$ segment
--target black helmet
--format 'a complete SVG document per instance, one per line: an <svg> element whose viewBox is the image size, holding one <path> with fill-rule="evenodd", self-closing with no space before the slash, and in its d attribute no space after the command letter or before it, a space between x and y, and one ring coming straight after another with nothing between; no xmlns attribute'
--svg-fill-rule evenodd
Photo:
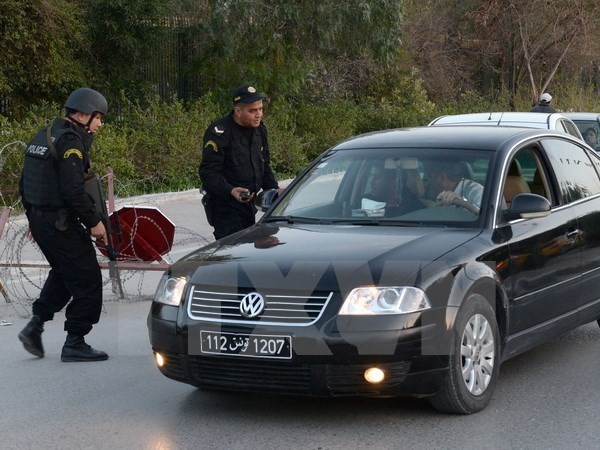
<svg viewBox="0 0 600 450"><path fill-rule="evenodd" d="M108 107L107 102L104 96L98 92L90 88L78 88L71 93L67 99L64 106L67 108L87 114L92 114L99 111L101 114L106 115L108 111Z"/></svg>

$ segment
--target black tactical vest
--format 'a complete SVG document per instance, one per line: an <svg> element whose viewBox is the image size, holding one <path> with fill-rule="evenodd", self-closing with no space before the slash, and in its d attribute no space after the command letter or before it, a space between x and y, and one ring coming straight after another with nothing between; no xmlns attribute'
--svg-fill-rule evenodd
<svg viewBox="0 0 600 450"><path fill-rule="evenodd" d="M58 176L57 158L53 156L47 140L47 127L45 127L37 133L34 138L27 146L25 153L25 157L23 173L23 194L25 202L41 209L57 209L64 208L65 205L60 193L60 188ZM52 132L53 142L57 142L63 134L73 131L68 128L62 128L63 122L56 120Z"/></svg>

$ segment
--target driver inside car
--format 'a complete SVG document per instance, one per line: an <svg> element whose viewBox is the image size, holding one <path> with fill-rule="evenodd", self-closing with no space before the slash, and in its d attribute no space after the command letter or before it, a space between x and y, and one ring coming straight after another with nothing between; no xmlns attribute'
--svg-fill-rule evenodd
<svg viewBox="0 0 600 450"><path fill-rule="evenodd" d="M436 203L440 205L451 205L461 201L471 203L480 209L483 191L483 185L463 176L464 169L462 162L449 162L443 165L437 165L430 168L429 177L430 185L433 192L437 192Z"/></svg>

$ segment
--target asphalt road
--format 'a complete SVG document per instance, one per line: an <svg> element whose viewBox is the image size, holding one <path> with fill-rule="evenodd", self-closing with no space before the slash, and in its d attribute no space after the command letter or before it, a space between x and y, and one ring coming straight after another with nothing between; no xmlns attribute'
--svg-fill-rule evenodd
<svg viewBox="0 0 600 450"><path fill-rule="evenodd" d="M531 449L600 448L598 411L600 402L600 329L596 323L583 326L548 343L508 361L501 366L500 380L491 403L485 410L470 416L454 416L437 413L422 399L320 399L208 392L167 379L154 366L146 325L149 301L121 301L108 295L101 321L87 338L89 344L110 354L108 361L88 363L61 363L60 352L64 339L62 312L46 325L43 337L47 357L38 360L25 352L16 336L28 319L7 313L6 305L0 312L11 325L0 327L0 449L127 449L131 448L168 449L345 449L424 448ZM171 202L164 207L178 220L187 220L185 227L193 228L193 222L201 221L196 197ZM145 277L143 290L151 292L155 286L153 279Z"/></svg>
<svg viewBox="0 0 600 450"><path fill-rule="evenodd" d="M508 361L502 366L500 380L489 408L471 416L454 416L437 413L422 399L319 399L207 392L165 378L154 366L146 326L149 301L130 303L107 303L102 319L87 338L90 344L109 353L110 358L105 362L65 363L60 362L60 351L64 338L61 314L48 324L43 335L46 357L38 360L25 352L16 336L27 320L18 318L9 326L0 327L0 343L2 359L0 366L0 401L2 416L0 423L0 449L51 448L96 449L133 448L172 449L186 448L221 449L251 448L255 449L470 448L507 448L530 449L598 448L600 444L597 413L600 396L598 345L600 340L600 329L595 323L584 326L534 350Z"/></svg>

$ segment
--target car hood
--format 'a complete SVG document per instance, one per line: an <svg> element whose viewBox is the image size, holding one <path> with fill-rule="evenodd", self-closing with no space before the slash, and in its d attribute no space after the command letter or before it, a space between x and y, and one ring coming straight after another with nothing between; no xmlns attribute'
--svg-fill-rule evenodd
<svg viewBox="0 0 600 450"><path fill-rule="evenodd" d="M287 225L277 226L259 223L245 230L208 245L188 255L172 266L171 271L174 276L187 276L192 283L209 285L270 286L295 279L298 284L310 283L321 289L334 290L342 277L350 285L379 283L386 274L393 274L394 283L414 281L415 274L479 234L480 229L459 229L416 227L317 225ZM464 255L445 258L444 266L452 265L457 259L464 259Z"/></svg>

